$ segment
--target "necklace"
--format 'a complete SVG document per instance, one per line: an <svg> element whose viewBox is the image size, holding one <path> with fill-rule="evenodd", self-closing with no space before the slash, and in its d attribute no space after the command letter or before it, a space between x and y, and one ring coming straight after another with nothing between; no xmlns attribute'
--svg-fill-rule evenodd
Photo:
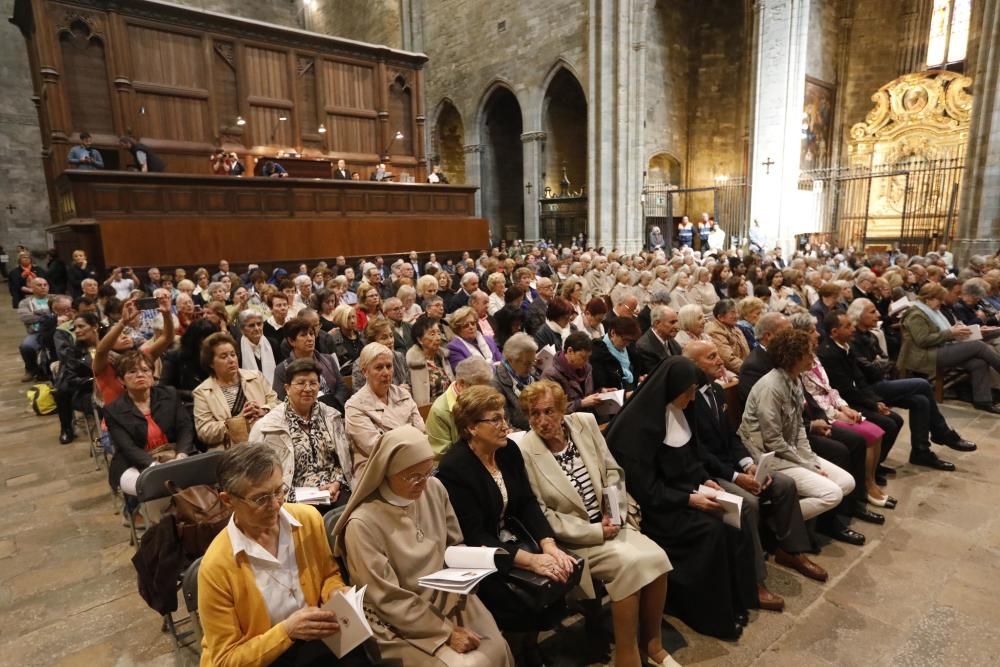
<svg viewBox="0 0 1000 667"><path fill-rule="evenodd" d="M275 583L283 589L288 591L289 596L293 599L295 598L294 587L287 584L283 582L277 578L271 573L269 569L263 569L264 574Z"/></svg>

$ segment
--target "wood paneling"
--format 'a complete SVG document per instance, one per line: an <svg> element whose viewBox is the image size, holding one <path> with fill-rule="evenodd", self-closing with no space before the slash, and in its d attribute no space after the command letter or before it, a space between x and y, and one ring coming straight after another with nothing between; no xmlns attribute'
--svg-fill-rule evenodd
<svg viewBox="0 0 1000 667"><path fill-rule="evenodd" d="M62 215L54 183L65 167L65 156L81 128L91 131L109 166L128 163L114 138L129 131L164 159L168 173L207 174L211 170L207 155L220 143L250 162L284 152L347 160L349 167L368 178L391 131L402 130L407 138L392 147L395 172L412 174L419 183L426 177L420 102L425 56L205 12L172 3L137 0L14 0L14 22L24 36L39 110L44 167L49 189L53 221ZM332 196L340 206L359 197L364 211L366 195L343 193ZM407 82L390 104L389 87L398 76ZM198 202L216 201L219 195L199 195ZM247 125L236 127L236 116L243 116ZM289 119L274 125L282 113ZM318 133L321 122L328 132Z"/></svg>
<svg viewBox="0 0 1000 667"><path fill-rule="evenodd" d="M170 86L208 89L208 78L203 61L201 39L195 36L173 32L163 28L154 28L143 25L130 25L128 29L133 81L154 83Z"/></svg>

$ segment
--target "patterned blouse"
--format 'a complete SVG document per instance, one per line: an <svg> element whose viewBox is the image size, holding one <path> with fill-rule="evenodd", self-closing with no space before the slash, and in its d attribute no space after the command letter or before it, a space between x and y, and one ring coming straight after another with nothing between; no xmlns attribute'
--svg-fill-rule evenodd
<svg viewBox="0 0 1000 667"><path fill-rule="evenodd" d="M553 454L565 474L580 496L586 509L589 518L592 523L600 523L602 519L601 505L597 498L590 476L577 448L566 432L567 445L561 452Z"/></svg>
<svg viewBox="0 0 1000 667"><path fill-rule="evenodd" d="M289 434L293 443L294 463L293 487L289 492L289 502L295 502L294 487L317 487L339 481L344 489L347 485L342 466L336 454L333 434L329 431L321 415L321 411L314 406L309 419L304 419L297 414L286 399L286 415Z"/></svg>

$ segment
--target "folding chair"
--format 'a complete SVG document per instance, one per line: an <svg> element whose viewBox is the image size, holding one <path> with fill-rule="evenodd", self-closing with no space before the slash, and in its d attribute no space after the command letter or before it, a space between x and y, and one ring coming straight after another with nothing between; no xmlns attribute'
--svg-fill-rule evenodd
<svg viewBox="0 0 1000 667"><path fill-rule="evenodd" d="M333 530L337 522L343 514L346 507L346 505L333 508L323 516L323 520L331 551L333 553L334 545ZM348 585L350 577L345 563L340 558L336 558L340 568L342 577Z"/></svg>
<svg viewBox="0 0 1000 667"><path fill-rule="evenodd" d="M151 501L169 498L172 494L166 487L166 482L172 482L180 489L203 484L214 485L217 481L217 468L219 461L224 454L223 450L218 450L148 467L142 471L136 483L137 499L148 526L151 518L143 511L143 505ZM138 540L136 535L135 512L129 514L130 533L133 545L138 549Z"/></svg>
<svg viewBox="0 0 1000 667"><path fill-rule="evenodd" d="M181 586L182 594L191 624L191 640L188 645L200 656L201 650L201 640L203 636L203 632L198 611L198 574L202 558L200 556L188 567L183 576Z"/></svg>
<svg viewBox="0 0 1000 667"><path fill-rule="evenodd" d="M142 471L136 483L137 496L140 506L151 501L168 498L172 495L167 486L169 482L178 489L182 489L198 485L215 485L217 481L217 469L224 452L219 450L151 466ZM182 640L187 640L191 632L179 633L176 626L190 618L175 620L172 613L163 614L163 623L162 630L170 633L177 649L183 647ZM134 513L129 516L133 540L135 537ZM149 526L149 515L144 512L144 516Z"/></svg>

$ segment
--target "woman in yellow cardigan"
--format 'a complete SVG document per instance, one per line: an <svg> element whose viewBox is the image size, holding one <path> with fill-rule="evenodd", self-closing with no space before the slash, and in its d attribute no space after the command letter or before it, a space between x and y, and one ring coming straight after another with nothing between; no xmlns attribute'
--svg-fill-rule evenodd
<svg viewBox="0 0 1000 667"><path fill-rule="evenodd" d="M228 526L216 536L203 558L198 576L198 600L203 632L201 667L298 667L326 665L368 665L360 647L338 661L321 640L339 631L336 614L318 607L345 584L331 552L320 513L310 506L284 503L287 491L283 484L281 463L271 448L264 446L246 446L229 449L219 466L220 499L234 512Z"/></svg>

